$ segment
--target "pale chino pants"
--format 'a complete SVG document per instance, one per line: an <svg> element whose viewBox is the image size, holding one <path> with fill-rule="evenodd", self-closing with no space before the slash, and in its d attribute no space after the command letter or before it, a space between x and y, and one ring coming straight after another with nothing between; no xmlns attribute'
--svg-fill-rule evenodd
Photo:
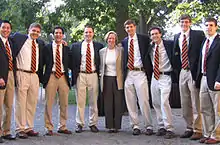
<svg viewBox="0 0 220 145"><path fill-rule="evenodd" d="M125 97L128 110L130 118L131 125L133 129L137 128L140 129L139 122L138 112L137 99L139 104L141 112L143 116L146 129L153 129L152 124L152 119L150 107L149 102L149 98L148 81L145 72L141 71L128 71L127 77L126 77L124 89L125 89Z"/></svg>

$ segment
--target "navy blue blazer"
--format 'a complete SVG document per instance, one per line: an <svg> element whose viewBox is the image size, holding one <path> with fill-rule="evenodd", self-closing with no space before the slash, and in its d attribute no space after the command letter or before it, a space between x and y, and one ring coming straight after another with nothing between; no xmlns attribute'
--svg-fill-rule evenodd
<svg viewBox="0 0 220 145"><path fill-rule="evenodd" d="M210 90L215 91L214 87L215 83L216 82L220 82L220 35L217 35L214 39L214 40L210 47L207 55L206 66L206 73L208 86ZM202 62L202 48L204 47L201 47L200 51L200 55L198 67L197 79L200 81L202 76L201 72ZM203 46L205 41L204 41L202 46Z"/></svg>
<svg viewBox="0 0 220 145"><path fill-rule="evenodd" d="M189 65L193 80L196 81L197 70L198 68L199 54L202 43L205 37L205 34L201 31L195 30L191 30L190 28L189 37L189 44L188 51ZM174 36L174 42L173 53L172 62L174 71L177 75L179 78L179 72L180 74L182 64L181 59L181 54L179 44L179 38L181 33L179 33ZM198 85L197 87L199 87Z"/></svg>
<svg viewBox="0 0 220 145"><path fill-rule="evenodd" d="M139 47L141 58L146 75L147 75L148 81L151 79L152 71L152 65L149 53L148 54L148 50L150 46L150 39L147 35L137 34L138 41ZM123 63L124 73L124 79L126 78L127 74L127 70L128 70L127 66L128 60L128 54L129 50L128 45L128 37L127 37L121 42L124 49L124 59Z"/></svg>
<svg viewBox="0 0 220 145"><path fill-rule="evenodd" d="M51 74L52 73L52 69L54 64L53 52L52 43L51 43L49 44L48 44L44 47L43 52L43 66L45 66L45 71L43 75L43 86L45 89L47 85ZM69 87L70 87L70 85L68 73L68 67L69 55L68 57L69 53L69 47L67 46L62 45L63 49L62 50L62 63L64 67L64 72L65 70L64 74Z"/></svg>
<svg viewBox="0 0 220 145"><path fill-rule="evenodd" d="M14 46L14 50L15 58L16 58L25 42L28 38L28 35L20 34L21 33L15 33L12 37L11 36L12 40ZM44 52L42 52L45 45L44 41L40 39L37 39L36 42L38 43L39 49L39 60L38 71L36 73L38 74L40 82L42 82L43 78L43 58L42 53Z"/></svg>
<svg viewBox="0 0 220 145"><path fill-rule="evenodd" d="M71 47L70 53L69 56L70 54L69 66L72 72L72 85L75 85L77 80L78 75L80 71L81 59L81 50L82 42L75 42L77 43L73 43ZM100 61L99 50L104 47L103 44L97 42L93 42L94 50L94 60L95 58L94 62L96 67L96 71L98 75L99 73L99 69Z"/></svg>
<svg viewBox="0 0 220 145"><path fill-rule="evenodd" d="M5 46L5 45L0 37L0 67L1 65L0 74L0 78L4 78L2 79L4 80L6 85L2 87L0 87L0 89L5 89L7 84L8 79L9 65L9 61ZM15 61L14 56L13 46L12 42L10 38L8 38L8 39L10 46L11 51L13 60L13 64L15 64L14 61Z"/></svg>

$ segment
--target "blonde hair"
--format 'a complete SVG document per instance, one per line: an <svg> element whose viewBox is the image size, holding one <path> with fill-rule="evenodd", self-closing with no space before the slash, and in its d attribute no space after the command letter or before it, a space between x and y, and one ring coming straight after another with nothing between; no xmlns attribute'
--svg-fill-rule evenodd
<svg viewBox="0 0 220 145"><path fill-rule="evenodd" d="M104 38L105 42L107 43L109 35L112 34L116 35L115 36L115 39L116 43L115 41L116 45L118 42L118 38L117 33L113 31L109 31L109 33L108 31Z"/></svg>

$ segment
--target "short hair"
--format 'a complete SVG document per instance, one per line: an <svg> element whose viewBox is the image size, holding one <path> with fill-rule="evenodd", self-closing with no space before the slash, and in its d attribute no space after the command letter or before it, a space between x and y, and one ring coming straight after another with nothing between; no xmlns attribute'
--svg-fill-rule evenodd
<svg viewBox="0 0 220 145"><path fill-rule="evenodd" d="M209 17L211 18L208 18L204 21L207 22L214 22L215 26L217 26L217 20L215 18Z"/></svg>
<svg viewBox="0 0 220 145"><path fill-rule="evenodd" d="M149 31L149 35L151 31L154 30L158 30L161 35L162 33L162 31L160 27L154 26L150 28Z"/></svg>
<svg viewBox="0 0 220 145"><path fill-rule="evenodd" d="M179 21L180 23L181 20L188 19L190 23L191 21L191 17L189 15L185 14L184 14L180 16Z"/></svg>
<svg viewBox="0 0 220 145"><path fill-rule="evenodd" d="M134 24L132 25L136 26L136 24L134 20L129 19L124 22L124 27L126 27L126 25Z"/></svg>
<svg viewBox="0 0 220 145"><path fill-rule="evenodd" d="M93 31L94 33L94 29L92 25L88 24L87 23L84 27L84 31L86 27L87 28L91 28Z"/></svg>
<svg viewBox="0 0 220 145"><path fill-rule="evenodd" d="M40 29L40 31L42 27L41 26L39 23L33 23L29 26L29 30L30 29L34 27L36 27Z"/></svg>
<svg viewBox="0 0 220 145"><path fill-rule="evenodd" d="M63 35L64 33L64 28L60 26L55 26L52 32L54 34L56 29L61 29Z"/></svg>
<svg viewBox="0 0 220 145"><path fill-rule="evenodd" d="M11 21L6 20L2 20L0 21L0 25L1 27L2 23L8 23L10 26L12 30L12 26L10 22Z"/></svg>
<svg viewBox="0 0 220 145"><path fill-rule="evenodd" d="M113 31L109 31L109 33L108 31L104 38L104 39L106 43L110 34L114 34L115 36L116 44L118 42L118 38L117 33Z"/></svg>

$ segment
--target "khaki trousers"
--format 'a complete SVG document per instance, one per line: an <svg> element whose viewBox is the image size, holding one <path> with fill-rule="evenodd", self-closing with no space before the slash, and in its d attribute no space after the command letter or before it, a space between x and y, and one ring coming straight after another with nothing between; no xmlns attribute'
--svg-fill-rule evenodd
<svg viewBox="0 0 220 145"><path fill-rule="evenodd" d="M201 82L200 94L201 100L201 110L203 122L203 128L204 134L202 134L206 137L210 137L220 141L220 91L212 91L208 88L206 76L203 76Z"/></svg>
<svg viewBox="0 0 220 145"><path fill-rule="evenodd" d="M58 93L60 109L59 108L60 117L59 130L63 130L67 129L66 127L66 123L68 116L68 103L69 87L64 74L61 78L57 79L54 74L51 74L49 81L46 87L45 93L46 97L45 113L44 115L45 123L45 127L49 130L53 130L52 115L52 111L54 100L55 96L56 98L56 93Z"/></svg>
<svg viewBox="0 0 220 145"><path fill-rule="evenodd" d="M138 101L142 115L143 115L145 126L148 129L153 129L153 127L151 111L149 103L149 93L147 75L146 77L145 72L141 71L128 71L127 77L126 77L124 89L125 91L125 97L128 110L130 118L131 125L133 129L141 127L139 125L139 120L138 112L137 99Z"/></svg>
<svg viewBox="0 0 220 145"><path fill-rule="evenodd" d="M97 106L98 90L98 78L97 73L85 74L87 73L79 73L79 75L77 79L76 90L77 112L76 110L76 125L79 125L84 126L85 124L84 120L84 116L86 100L86 88L88 88L89 106L89 126L96 125L98 120L98 110Z"/></svg>
<svg viewBox="0 0 220 145"><path fill-rule="evenodd" d="M5 89L4 90L0 90L0 136L10 134L11 121L12 111L14 95L14 76L13 71L9 71L8 76L8 81ZM2 118L3 120L3 125L2 122Z"/></svg>
<svg viewBox="0 0 220 145"><path fill-rule="evenodd" d="M39 91L39 79L37 74L35 73L28 73L20 71L17 71L16 74L17 87L16 90L17 95L16 98L16 107L15 114L16 128L16 132L24 131L27 132L33 129L34 125L34 120Z"/></svg>
<svg viewBox="0 0 220 145"><path fill-rule="evenodd" d="M181 100L181 105L182 109L183 117L186 123L187 127L186 131L187 130L192 130L195 132L202 133L202 123L200 107L199 89L195 87L195 83L193 79L192 80L191 72L188 70L181 69L179 80L179 85Z"/></svg>

